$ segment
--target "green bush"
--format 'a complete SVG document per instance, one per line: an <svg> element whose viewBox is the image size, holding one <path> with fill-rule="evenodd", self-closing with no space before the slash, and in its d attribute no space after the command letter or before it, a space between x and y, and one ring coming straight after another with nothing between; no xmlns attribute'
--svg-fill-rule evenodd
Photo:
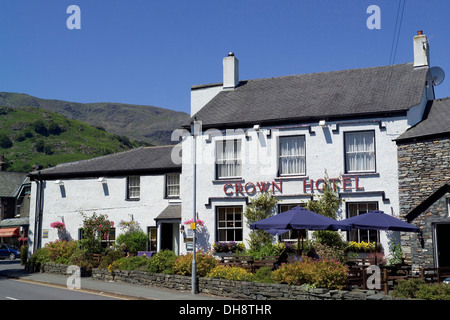
<svg viewBox="0 0 450 320"><path fill-rule="evenodd" d="M394 297L414 299L441 300L450 300L450 286L446 284L440 283L427 284L423 279L411 279L407 280L399 280L397 285L395 286L393 294Z"/></svg>
<svg viewBox="0 0 450 320"><path fill-rule="evenodd" d="M206 277L211 278L224 279L228 280L243 281L252 281L253 277L251 273L244 269L239 267L236 267L219 265L209 271Z"/></svg>
<svg viewBox="0 0 450 320"><path fill-rule="evenodd" d="M112 262L108 268L110 272L114 270L145 270L147 266L147 258L142 256L132 256L127 258L123 257L119 259Z"/></svg>
<svg viewBox="0 0 450 320"><path fill-rule="evenodd" d="M20 249L20 253L21 265L25 265L28 259L28 246L22 246Z"/></svg>
<svg viewBox="0 0 450 320"><path fill-rule="evenodd" d="M435 283L433 284L429 284L420 286L416 296L418 299L437 300L450 300L450 285L442 283Z"/></svg>
<svg viewBox="0 0 450 320"><path fill-rule="evenodd" d="M169 274L173 273L174 263L177 257L174 252L170 250L163 250L158 252L154 255L148 259L147 268L148 272L153 273L165 273Z"/></svg>
<svg viewBox="0 0 450 320"><path fill-rule="evenodd" d="M272 274L272 278L275 282L296 285L301 285L305 284L309 285L313 285L317 287L331 289L342 289L346 282L347 278L347 267L339 262L332 260L317 260L317 261L304 257L302 261L282 265L279 269L275 270Z"/></svg>
<svg viewBox="0 0 450 320"><path fill-rule="evenodd" d="M252 280L253 282L264 283L271 283L273 282L272 275L272 268L270 267L261 267L263 268L259 268L253 275Z"/></svg>
<svg viewBox="0 0 450 320"><path fill-rule="evenodd" d="M218 262L211 252L205 253L197 250L196 255L197 275L200 277L205 277L210 271L218 265ZM181 275L186 275L188 276L192 274L192 263L193 257L192 253L185 255L181 255L175 260L174 267L174 273Z"/></svg>
<svg viewBox="0 0 450 320"><path fill-rule="evenodd" d="M78 248L78 242L74 240L72 241L62 241L56 240L56 241L48 243L44 246L48 249L49 256L51 261L58 263L68 264L72 255Z"/></svg>
<svg viewBox="0 0 450 320"><path fill-rule="evenodd" d="M51 261L49 254L49 250L48 249L44 247L45 248L40 248L35 251L30 258L28 262L29 265L31 269L35 271L39 270L42 264Z"/></svg>
<svg viewBox="0 0 450 320"><path fill-rule="evenodd" d="M123 243L125 243L130 253L131 254L136 255L138 251L145 251L148 240L148 235L143 231L139 230L137 231L136 231L125 233L119 235L116 241L117 244L120 245Z"/></svg>
<svg viewBox="0 0 450 320"><path fill-rule="evenodd" d="M109 265L110 265L115 261L120 259L124 257L123 252L122 254L121 250L114 250L112 251L108 251L108 252L102 259L100 263L98 268L101 269L107 269Z"/></svg>

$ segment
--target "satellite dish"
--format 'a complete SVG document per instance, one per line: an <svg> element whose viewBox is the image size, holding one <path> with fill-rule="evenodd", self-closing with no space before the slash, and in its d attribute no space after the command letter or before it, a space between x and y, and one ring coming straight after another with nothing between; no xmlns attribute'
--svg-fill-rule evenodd
<svg viewBox="0 0 450 320"><path fill-rule="evenodd" d="M430 68L427 73L427 82L432 84L434 86L441 84L445 77L445 74L442 68L436 66L431 68Z"/></svg>

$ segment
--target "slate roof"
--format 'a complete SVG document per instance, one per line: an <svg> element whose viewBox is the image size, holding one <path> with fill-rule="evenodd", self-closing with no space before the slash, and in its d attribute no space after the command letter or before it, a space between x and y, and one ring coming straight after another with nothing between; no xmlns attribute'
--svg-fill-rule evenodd
<svg viewBox="0 0 450 320"><path fill-rule="evenodd" d="M19 190L21 186L27 178L27 173L0 171L0 197L16 197Z"/></svg>
<svg viewBox="0 0 450 320"><path fill-rule="evenodd" d="M415 139L424 139L439 136L450 136L450 97L447 98L429 101L422 121L410 128L396 139L397 142L402 142Z"/></svg>
<svg viewBox="0 0 450 320"><path fill-rule="evenodd" d="M181 204L169 204L155 219L155 220L170 219L181 219Z"/></svg>
<svg viewBox="0 0 450 320"><path fill-rule="evenodd" d="M91 159L61 164L55 167L32 172L30 175L31 179L37 179L39 174L42 179L52 179L76 177L90 177L117 176L131 174L154 174L172 172L181 172L181 165L173 163L171 156L173 145L169 146L143 147Z"/></svg>
<svg viewBox="0 0 450 320"><path fill-rule="evenodd" d="M289 122L305 122L314 120L373 115L399 113L403 113L421 101L428 68L414 68L412 63L387 66L326 72L241 81L234 90L225 90L220 92L193 116L202 122L203 128L237 127L242 125L267 124ZM182 125L188 127L193 117ZM195 86L190 89L195 90L206 86Z"/></svg>

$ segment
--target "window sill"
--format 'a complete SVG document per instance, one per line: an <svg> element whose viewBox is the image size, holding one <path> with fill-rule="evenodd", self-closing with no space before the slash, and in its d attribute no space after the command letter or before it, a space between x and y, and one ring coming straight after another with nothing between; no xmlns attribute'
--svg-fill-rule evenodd
<svg viewBox="0 0 450 320"><path fill-rule="evenodd" d="M126 198L125 201L140 201L140 198Z"/></svg>
<svg viewBox="0 0 450 320"><path fill-rule="evenodd" d="M370 177L370 176L374 177L378 177L381 175L377 172L355 172L353 173L348 173L342 174L342 177L346 177L361 176L366 176Z"/></svg>
<svg viewBox="0 0 450 320"><path fill-rule="evenodd" d="M219 183L217 184L224 183L229 183L242 182L246 181L242 178L238 177L234 178L221 178L213 180L212 181L213 184Z"/></svg>
<svg viewBox="0 0 450 320"><path fill-rule="evenodd" d="M282 175L275 178L273 179L278 180L288 180L305 179L309 179L309 177L308 175L304 175L298 174L300 175Z"/></svg>

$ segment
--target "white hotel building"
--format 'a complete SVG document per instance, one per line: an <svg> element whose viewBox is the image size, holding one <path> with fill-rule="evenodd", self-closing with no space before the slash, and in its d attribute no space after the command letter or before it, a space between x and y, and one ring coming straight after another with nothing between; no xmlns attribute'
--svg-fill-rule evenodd
<svg viewBox="0 0 450 320"><path fill-rule="evenodd" d="M31 204L37 203L30 213L30 247L35 248L57 239L56 231L50 228L50 223L63 217L73 238L77 240L81 224L80 211L87 212L107 213L116 224L121 220L129 220L130 214L149 234L149 250L169 248L182 255L192 249L188 234L189 228L184 223L193 218L194 212L206 224L197 231L197 247L210 249L215 242L226 241L246 242L250 232L243 215L246 206L263 190L272 191L279 200L278 212L307 201L314 195L320 195L326 170L330 179L341 179L338 190L340 196L345 200L338 212L339 220L377 208L399 218L398 166L396 138L422 120L427 101L434 99L433 85L427 79L429 67L428 45L425 35L418 34L414 39L414 62L388 66L240 81L238 60L232 53L223 59L223 83L192 86L191 91L191 118L180 131L173 134L174 140L178 133L185 136L175 148L146 148L146 153L121 153L122 157L108 156L31 173L33 184ZM179 197L168 197L168 175L179 174ZM362 241L375 240L374 233L360 231L342 235L348 240ZM399 238L399 234L381 232L381 242L387 255L390 240ZM140 199L130 199L128 191L135 179L139 179ZM202 125L195 138L195 167L193 159L194 139L189 125L195 120ZM167 157L172 155L172 162L181 161L178 147L182 148L182 163L170 163ZM97 180L103 177L107 180L106 186ZM63 187L55 182L63 180ZM121 159L119 163L114 164L114 159Z"/></svg>
<svg viewBox="0 0 450 320"><path fill-rule="evenodd" d="M428 100L434 99L433 86L426 80L429 67L428 44L425 35L419 34L414 37L414 62L389 66L298 75L240 81L239 76L239 62L232 52L223 61L223 83L192 86L191 91L191 122L196 120L199 127L194 146L192 135L182 141L183 157L181 190L182 206L182 220L192 219L194 210L192 199L196 199L197 218L206 223L198 235L198 247L210 248L214 242L229 241L247 241L250 232L242 213L253 197L263 190L271 190L279 200L278 212L307 201L314 195L321 195L325 170L332 182L340 177L339 194L344 201L338 213L339 218L344 219L376 208L399 218L397 147L394 139L421 120ZM376 241L376 232L357 231L342 235L349 241ZM387 255L391 239L400 239L397 232L381 232L381 242ZM194 182L193 148L196 148L195 187ZM190 130L188 121L184 128ZM180 252L186 252L186 247L182 247Z"/></svg>

